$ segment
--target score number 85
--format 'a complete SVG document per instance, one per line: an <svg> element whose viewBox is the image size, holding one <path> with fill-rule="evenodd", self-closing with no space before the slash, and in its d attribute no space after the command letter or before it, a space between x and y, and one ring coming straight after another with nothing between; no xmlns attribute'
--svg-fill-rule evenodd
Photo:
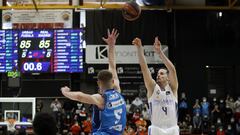
<svg viewBox="0 0 240 135"><path fill-rule="evenodd" d="M20 44L20 48L22 49L26 48L27 49L31 47L31 42L33 41L29 40L22 40ZM41 49L44 48L49 48L50 46L50 40L41 40L39 43L38 47Z"/></svg>

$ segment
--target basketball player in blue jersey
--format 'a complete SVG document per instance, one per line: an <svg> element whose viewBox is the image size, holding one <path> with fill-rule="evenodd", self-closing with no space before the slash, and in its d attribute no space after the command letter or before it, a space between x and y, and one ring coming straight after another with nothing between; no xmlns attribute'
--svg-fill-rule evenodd
<svg viewBox="0 0 240 135"><path fill-rule="evenodd" d="M140 65L143 74L144 80L145 85L147 89L147 94L149 105L151 120L151 126L149 126L148 133L150 135L179 135L179 128L177 124L177 98L178 82L177 77L176 70L174 66L170 60L166 57L161 49L161 44L157 36L155 39L154 46L154 50L156 54L158 54L163 63L165 64L166 68L159 69L157 76L156 81L153 79L147 65L147 63L145 59L144 52L141 41L141 39L137 38L134 39L132 43L136 46Z"/></svg>
<svg viewBox="0 0 240 135"><path fill-rule="evenodd" d="M95 106L93 110L93 135L121 135L123 132L126 125L126 104L124 100L124 99L120 93L121 92L120 88L119 81L116 69L115 56L115 46L116 40L119 34L118 34L117 30L113 29L111 33L108 29L108 37L103 39L108 45L109 49L108 50L109 70L103 70L99 72L97 77L98 81L97 82L99 89L100 93L98 94L89 95L82 92L71 92L69 88L65 86L65 87L60 88L64 96L68 97L70 99L85 103L96 105Z"/></svg>

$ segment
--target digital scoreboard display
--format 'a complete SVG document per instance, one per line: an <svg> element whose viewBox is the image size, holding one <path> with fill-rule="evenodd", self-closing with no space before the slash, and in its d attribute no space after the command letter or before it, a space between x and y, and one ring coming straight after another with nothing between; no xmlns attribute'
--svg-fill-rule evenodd
<svg viewBox="0 0 240 135"><path fill-rule="evenodd" d="M5 72L14 71L18 70L18 35L17 31L11 30L0 30L0 72Z"/></svg>
<svg viewBox="0 0 240 135"><path fill-rule="evenodd" d="M83 33L83 29L59 29L55 30L0 30L0 72L19 71L23 73L39 73L70 72L70 73L77 72L83 72Z"/></svg>
<svg viewBox="0 0 240 135"><path fill-rule="evenodd" d="M54 40L55 40L54 45L54 68L54 72L83 72L83 48L81 36L82 36L81 30L73 30L68 29L64 30L57 30L55 31Z"/></svg>
<svg viewBox="0 0 240 135"><path fill-rule="evenodd" d="M19 32L19 40L18 44L19 54L19 61L20 71L24 73L25 72L52 72L53 67L52 69L53 55L53 31L41 30L24 30Z"/></svg>

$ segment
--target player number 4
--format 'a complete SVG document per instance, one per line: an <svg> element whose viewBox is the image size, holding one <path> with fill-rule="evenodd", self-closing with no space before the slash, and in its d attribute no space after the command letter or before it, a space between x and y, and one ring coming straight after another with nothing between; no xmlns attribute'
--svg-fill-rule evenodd
<svg viewBox="0 0 240 135"><path fill-rule="evenodd" d="M167 114L167 107L162 107L162 109L165 113L166 116Z"/></svg>

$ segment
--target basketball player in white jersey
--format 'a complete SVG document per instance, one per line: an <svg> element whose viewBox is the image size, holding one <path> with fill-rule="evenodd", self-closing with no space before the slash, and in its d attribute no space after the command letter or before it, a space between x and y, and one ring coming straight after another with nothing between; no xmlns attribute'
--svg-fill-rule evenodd
<svg viewBox="0 0 240 135"><path fill-rule="evenodd" d="M132 42L136 47L140 65L143 74L144 80L145 85L147 89L147 95L148 99L151 118L151 126L149 126L148 133L150 135L179 135L179 128L177 124L177 96L178 82L177 77L176 70L174 66L170 60L166 57L161 49L161 44L157 36L155 39L154 45L153 45L155 53L159 55L160 58L166 67L167 68L163 68L158 71L156 81L153 79L149 70L147 64L144 54L144 50L142 46L141 39L137 38L135 38Z"/></svg>

